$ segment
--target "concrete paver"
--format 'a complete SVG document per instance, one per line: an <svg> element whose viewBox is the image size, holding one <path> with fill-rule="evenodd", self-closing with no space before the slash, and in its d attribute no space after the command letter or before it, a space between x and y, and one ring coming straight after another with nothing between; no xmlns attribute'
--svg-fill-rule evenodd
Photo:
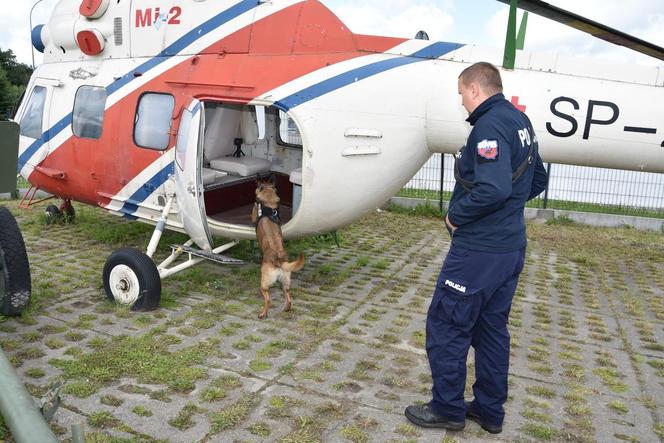
<svg viewBox="0 0 664 443"><path fill-rule="evenodd" d="M528 256L509 322L513 339L507 416L502 435L489 435L471 421L461 433L415 428L403 417L403 408L415 402L429 400L431 378L424 348L426 311L450 239L439 220L386 212L376 213L340 231L341 247L326 239L290 244L291 248L305 247L307 266L293 277L294 311L284 312L281 290L272 288L272 306L267 320L257 318L263 299L258 295L259 267L256 253L246 243L235 253L249 261L241 267L222 267L206 264L164 281L161 309L137 314L107 301L101 283L101 270L108 255L121 246L146 247L151 228L107 215L101 211L77 206L79 217L74 224L46 226L38 210L16 211L28 248L33 276L33 301L22 318L0 319L0 344L35 397L40 398L55 380L64 380L63 403L52 424L60 439L68 441L73 423L84 423L90 441L310 442L595 441L663 441L664 429L664 239L661 234L560 224L531 224ZM169 244L183 238L170 233L157 255L164 258ZM467 396L472 397L473 363L470 351ZM0 425L0 440L12 441L6 429Z"/></svg>

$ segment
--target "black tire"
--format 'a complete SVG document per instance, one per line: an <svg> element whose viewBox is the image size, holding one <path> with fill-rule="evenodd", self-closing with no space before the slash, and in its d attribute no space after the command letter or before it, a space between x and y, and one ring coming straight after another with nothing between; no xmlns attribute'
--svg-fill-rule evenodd
<svg viewBox="0 0 664 443"><path fill-rule="evenodd" d="M107 260L103 270L103 284L108 299L116 303L130 306L133 311L150 311L158 308L161 295L161 280L156 265L147 255L133 248L122 248L111 255Z"/></svg>
<svg viewBox="0 0 664 443"><path fill-rule="evenodd" d="M22 234L15 219L9 210L4 207L0 207L0 313L6 316L12 316L19 315L29 303L31 292L31 280L29 263Z"/></svg>
<svg viewBox="0 0 664 443"><path fill-rule="evenodd" d="M58 206L52 204L47 206L45 210L46 224L50 225L56 222L62 218L62 213L58 207Z"/></svg>
<svg viewBox="0 0 664 443"><path fill-rule="evenodd" d="M72 223L74 220L76 215L76 211L71 203L64 205L64 210L62 211L61 212L65 221L68 223Z"/></svg>

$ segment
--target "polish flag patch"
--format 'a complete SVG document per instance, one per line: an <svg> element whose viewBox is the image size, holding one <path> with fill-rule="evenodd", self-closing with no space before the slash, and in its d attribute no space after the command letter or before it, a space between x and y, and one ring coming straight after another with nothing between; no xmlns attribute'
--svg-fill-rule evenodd
<svg viewBox="0 0 664 443"><path fill-rule="evenodd" d="M498 140L485 140L480 141L477 145L477 154L481 157L487 160L496 160L498 157Z"/></svg>

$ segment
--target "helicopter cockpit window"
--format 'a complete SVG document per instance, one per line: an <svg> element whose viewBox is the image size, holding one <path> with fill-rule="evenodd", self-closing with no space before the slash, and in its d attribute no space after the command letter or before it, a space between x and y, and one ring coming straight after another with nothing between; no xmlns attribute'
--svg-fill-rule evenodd
<svg viewBox="0 0 664 443"><path fill-rule="evenodd" d="M165 150L168 146L170 138L170 129L175 102L174 98L171 94L155 93L145 93L140 98L135 118L134 139L136 145L145 148L159 150Z"/></svg>
<svg viewBox="0 0 664 443"><path fill-rule="evenodd" d="M33 90L26 108L26 110L20 122L20 135L36 139L40 138L42 134L43 115L47 92L46 88L41 86L35 86Z"/></svg>
<svg viewBox="0 0 664 443"><path fill-rule="evenodd" d="M102 133L105 107L107 96L106 89L101 87L87 86L81 86L77 91L74 103L72 123L72 131L74 135L82 138L99 139Z"/></svg>
<svg viewBox="0 0 664 443"><path fill-rule="evenodd" d="M293 147L302 148L302 142L301 135L297 126L293 120L284 112L280 110L279 113L279 127L278 136L280 144Z"/></svg>

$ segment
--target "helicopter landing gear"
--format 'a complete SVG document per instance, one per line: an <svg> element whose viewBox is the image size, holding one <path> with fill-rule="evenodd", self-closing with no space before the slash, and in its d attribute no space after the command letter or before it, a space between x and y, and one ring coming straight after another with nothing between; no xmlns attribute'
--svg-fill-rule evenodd
<svg viewBox="0 0 664 443"><path fill-rule="evenodd" d="M62 214L58 207L52 204L47 206L44 213L46 218L46 225L50 225L55 223L61 218Z"/></svg>
<svg viewBox="0 0 664 443"><path fill-rule="evenodd" d="M159 305L161 294L161 281L157 268L151 258L145 254L133 248L122 248L111 255L106 262L103 271L103 278L104 288L108 299L122 305L129 306L135 311L148 311L156 309Z"/></svg>
<svg viewBox="0 0 664 443"><path fill-rule="evenodd" d="M70 200L66 199L63 202L61 206L59 207L53 204L47 206L45 210L46 224L50 225L51 224L62 221L66 223L71 223L75 218L76 213L74 208Z"/></svg>
<svg viewBox="0 0 664 443"><path fill-rule="evenodd" d="M74 221L76 214L75 210L71 202L72 201L68 199L64 199L63 203L59 208L64 217L65 222L66 222L70 223Z"/></svg>
<svg viewBox="0 0 664 443"><path fill-rule="evenodd" d="M156 309L159 305L161 294L161 279L175 274L207 260L222 264L243 264L243 261L219 254L238 244L238 241L232 241L210 251L193 248L194 241L190 239L184 245L171 245L172 253L157 266L152 258L156 251L168 218L175 196L168 199L153 233L147 249L147 254L132 248L124 248L115 252L108 258L103 271L103 282L107 297L112 301L124 305L130 306L133 311L147 311ZM170 266L184 254L188 258L176 265Z"/></svg>
<svg viewBox="0 0 664 443"><path fill-rule="evenodd" d="M0 313L7 316L19 315L28 304L31 293L31 279L28 259L22 235L14 217L7 208L0 207Z"/></svg>

